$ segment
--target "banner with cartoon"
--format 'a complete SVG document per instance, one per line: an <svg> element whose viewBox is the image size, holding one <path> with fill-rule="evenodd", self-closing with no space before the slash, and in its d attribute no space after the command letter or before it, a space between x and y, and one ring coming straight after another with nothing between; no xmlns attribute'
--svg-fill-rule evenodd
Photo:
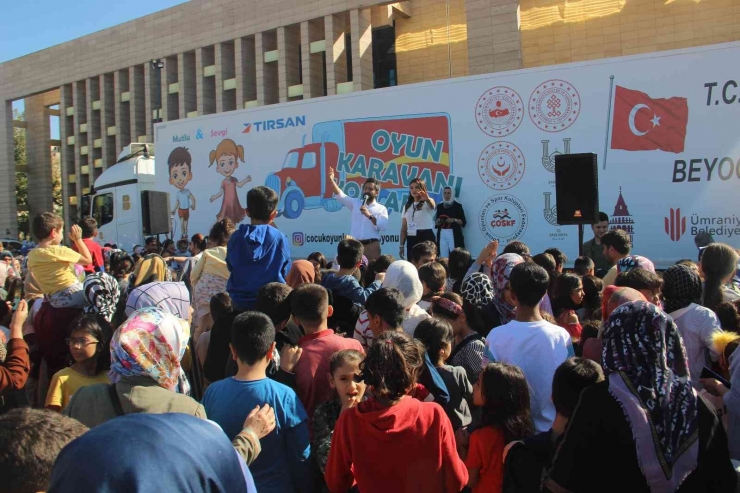
<svg viewBox="0 0 740 493"><path fill-rule="evenodd" d="M279 195L277 226L291 239L293 255L298 258L317 250L332 256L342 235L349 232L350 213L333 198L327 170L334 168L345 193L358 198L364 180L374 176L381 184L380 202L389 207L390 219L381 241L384 253L397 253L402 211L411 179L422 178L436 200L448 185L470 221L464 231L467 246L475 255L489 239L525 241L535 253L556 245L573 261L578 252L576 226L557 226L554 166L558 154L592 152L598 154L600 209L610 216L610 227L625 229L633 238L634 252L649 257L661 268L681 258L697 258L692 236L701 230L709 231L716 240L740 247L740 201L734 191L740 181L740 138L736 124L740 111L740 84L731 61L740 59L740 42L699 48L469 77L302 101L157 124L157 189L170 192L175 237L208 231L216 220L227 216L236 222L245 221L246 195L251 186L266 185ZM587 225L585 241L593 237Z"/></svg>

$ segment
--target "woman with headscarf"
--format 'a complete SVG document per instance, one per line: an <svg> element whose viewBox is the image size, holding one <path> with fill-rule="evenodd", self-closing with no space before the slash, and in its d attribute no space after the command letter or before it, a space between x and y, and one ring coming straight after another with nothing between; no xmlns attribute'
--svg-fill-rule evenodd
<svg viewBox="0 0 740 493"><path fill-rule="evenodd" d="M168 282L172 281L171 272L167 266L165 261L159 254L153 253L147 255L140 260L129 279L128 288L130 293L135 288L153 282Z"/></svg>
<svg viewBox="0 0 740 493"><path fill-rule="evenodd" d="M147 307L157 307L164 311L181 319L186 320L191 320L191 305L187 289L183 282L153 282L136 288L131 291L126 302L125 312L127 317L137 310Z"/></svg>
<svg viewBox="0 0 740 493"><path fill-rule="evenodd" d="M89 305L82 310L87 314L96 314L101 316L109 326L117 309L120 297L120 287L118 281L112 276L106 273L101 272L97 272L87 276L83 284L83 292Z"/></svg>
<svg viewBox="0 0 740 493"><path fill-rule="evenodd" d="M316 275L316 271L313 264L307 260L298 260L293 262L286 278L286 284L294 289L303 284L311 284L315 282Z"/></svg>
<svg viewBox="0 0 740 493"><path fill-rule="evenodd" d="M655 268L653 262L647 258L639 255L630 255L617 261L616 266L618 274L628 272L634 268L641 268L653 273L655 273Z"/></svg>
<svg viewBox="0 0 740 493"><path fill-rule="evenodd" d="M737 477L729 458L727 436L712 406L692 388L682 341L674 322L659 307L644 301L622 304L610 316L603 333L602 365L607 379L584 390L568 424L552 463L545 485L551 491L583 492L587 491L612 492L735 492Z"/></svg>
<svg viewBox="0 0 740 493"><path fill-rule="evenodd" d="M111 368L109 376L114 386L98 385L86 387L73 396L64 413L91 427L96 426L121 414L140 412L162 413L167 412L179 412L205 418L205 412L202 406L188 395L189 385L181 367L181 360L184 355L189 337L187 322L159 308L150 306L136 311L115 331L111 343Z"/></svg>
<svg viewBox="0 0 740 493"><path fill-rule="evenodd" d="M244 462L237 454L223 431L214 423L178 413L160 415L132 414L108 422L89 431L66 446L57 458L52 471L49 492L62 493L83 491L92 493L118 491L132 493L151 493L169 491L181 491L211 493L250 493L256 491L251 475Z"/></svg>
<svg viewBox="0 0 740 493"><path fill-rule="evenodd" d="M417 325L423 320L430 317L428 313L416 304L421 300L423 289L421 282L418 277L418 271L409 261L399 260L392 263L387 270L385 277L381 285L382 288L393 288L399 290L403 296L406 310L402 327L406 333L412 336ZM372 345L373 334L369 328L369 318L367 312L363 311L360 315L356 324L354 336L366 350Z"/></svg>
<svg viewBox="0 0 740 493"><path fill-rule="evenodd" d="M510 253L505 253L495 258L491 266L491 280L493 291L493 295L488 310L488 312L493 324L490 328L494 328L506 324L514 319L516 308L513 304L509 287L509 281L511 272L514 267L524 262L524 258L518 254Z"/></svg>
<svg viewBox="0 0 740 493"><path fill-rule="evenodd" d="M721 331L721 324L713 311L700 305L701 301L702 287L701 280L697 270L688 266L679 264L672 266L663 273L663 281L664 309L673 319L677 326L685 347L688 361L691 382L695 389L701 390L702 386L699 381L703 366L711 366L710 360L717 362L720 356L715 350L713 339L714 334Z"/></svg>

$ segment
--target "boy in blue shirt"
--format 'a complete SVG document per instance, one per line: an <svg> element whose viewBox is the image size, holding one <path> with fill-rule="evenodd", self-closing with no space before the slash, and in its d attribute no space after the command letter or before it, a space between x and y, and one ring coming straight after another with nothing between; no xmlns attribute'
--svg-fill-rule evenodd
<svg viewBox="0 0 740 493"><path fill-rule="evenodd" d="M251 188L247 195L247 214L251 220L249 225L243 224L231 236L227 246L226 264L231 274L227 283L227 291L231 298L235 311L245 311L253 308L259 288L267 283L274 282L284 283L291 263L290 253L287 237L276 228L270 225L277 214L278 195L271 189L263 186Z"/></svg>
<svg viewBox="0 0 740 493"><path fill-rule="evenodd" d="M306 412L294 391L288 387L266 377L266 370L272 358L275 345L275 329L270 319L264 313L246 312L236 317L232 327L230 348L233 359L237 361L238 371L235 376L213 383L205 393L202 403L209 418L219 424L231 440L241 431L244 421L251 410L266 403L273 407L276 415L276 429L261 439L261 453L250 466L259 493L308 493L312 491L312 479L310 461L310 443Z"/></svg>
<svg viewBox="0 0 740 493"><path fill-rule="evenodd" d="M381 283L385 275L384 273L378 273L375 278L374 282L365 289L353 275L354 271L360 267L364 251L364 248L361 242L355 239L345 239L338 244L337 251L337 261L340 268L338 272L325 275L322 279L321 284L334 295L344 297L359 305L364 305L371 294L380 288Z"/></svg>

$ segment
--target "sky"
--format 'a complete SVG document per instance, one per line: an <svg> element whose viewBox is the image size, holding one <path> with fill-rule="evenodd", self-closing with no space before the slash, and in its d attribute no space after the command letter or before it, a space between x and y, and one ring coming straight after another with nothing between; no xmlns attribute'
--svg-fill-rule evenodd
<svg viewBox="0 0 740 493"><path fill-rule="evenodd" d="M101 30L186 2L188 0L127 0L123 1L87 0L62 1L58 0L27 0L14 2L10 1L2 1L2 15L0 15L0 63L32 53ZM58 118L52 117L52 138L58 138ZM13 106L23 112L23 101L16 101Z"/></svg>
<svg viewBox="0 0 740 493"><path fill-rule="evenodd" d="M123 1L87 0L62 1L58 0L27 0L25 1L3 1L0 23L0 63L22 56L140 17L180 4L187 0L127 0Z"/></svg>

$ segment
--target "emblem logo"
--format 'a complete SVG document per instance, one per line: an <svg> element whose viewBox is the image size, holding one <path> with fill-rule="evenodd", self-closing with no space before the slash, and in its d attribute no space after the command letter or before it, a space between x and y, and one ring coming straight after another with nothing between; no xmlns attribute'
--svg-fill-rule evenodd
<svg viewBox="0 0 740 493"><path fill-rule="evenodd" d="M551 192L543 192L545 203L543 214L544 212L544 217L548 223L554 226L558 226L557 219L557 205L551 206Z"/></svg>
<svg viewBox="0 0 740 493"><path fill-rule="evenodd" d="M509 142L502 141L490 144L484 149L479 158L478 163L478 172L482 181L491 188L495 190L504 190L514 187L522 178L525 171L525 160L521 151L517 146Z"/></svg>
<svg viewBox="0 0 740 493"><path fill-rule="evenodd" d="M476 119L479 127L483 132L492 137L504 137L514 132L522 122L524 111L522 100L518 93L509 87L501 86L496 86L485 92L479 99L475 107Z"/></svg>
<svg viewBox="0 0 740 493"><path fill-rule="evenodd" d="M503 244L516 240L522 237L526 230L528 221L528 215L525 206L519 199L511 195L496 195L491 197L485 202L480 211L478 218L479 227L484 235L490 240L497 239Z"/></svg>
<svg viewBox="0 0 740 493"><path fill-rule="evenodd" d="M686 217L681 215L681 209L679 208L674 209L670 208L669 216L664 218L666 234L670 237L671 241L675 242L679 241L682 236L686 231Z"/></svg>
<svg viewBox="0 0 740 493"><path fill-rule="evenodd" d="M534 90L529 99L529 115L535 125L546 132L558 132L569 128L577 119L581 110L581 101L578 91L568 82L556 78L543 83Z"/></svg>
<svg viewBox="0 0 740 493"><path fill-rule="evenodd" d="M554 152L550 153L549 150L549 140L542 140L543 148L542 165L549 171L553 173L555 172L555 156L562 154L570 154L570 138L563 138L563 151L562 153L556 148Z"/></svg>

